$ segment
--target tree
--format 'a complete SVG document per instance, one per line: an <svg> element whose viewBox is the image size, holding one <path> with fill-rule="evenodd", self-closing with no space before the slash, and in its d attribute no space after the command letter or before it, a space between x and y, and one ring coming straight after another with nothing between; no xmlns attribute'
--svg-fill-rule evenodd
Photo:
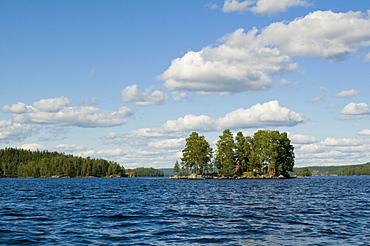
<svg viewBox="0 0 370 246"><path fill-rule="evenodd" d="M235 145L233 135L229 129L227 129L223 131L223 135L220 136L218 141L216 145L217 145L217 150L215 160L215 165L221 174L229 175L233 173L235 169L235 162L234 158L235 152L234 153Z"/></svg>
<svg viewBox="0 0 370 246"><path fill-rule="evenodd" d="M193 173L198 174L205 174L206 171L212 168L211 164L212 154L212 149L209 144L205 139L204 136L199 136L197 132L192 132L186 140L185 148L182 150L183 156L181 159L184 166L188 169L192 169Z"/></svg>
<svg viewBox="0 0 370 246"><path fill-rule="evenodd" d="M180 165L178 161L176 161L174 166L173 171L175 173L179 176L180 176L181 170L181 169Z"/></svg>
<svg viewBox="0 0 370 246"><path fill-rule="evenodd" d="M235 154L236 156L239 160L241 165L250 169L249 164L250 164L249 159L251 154L252 148L252 138L248 136L244 137L242 132L238 132L235 138Z"/></svg>
<svg viewBox="0 0 370 246"><path fill-rule="evenodd" d="M312 174L309 170L308 167L303 167L302 170L296 173L296 176L312 176Z"/></svg>
<svg viewBox="0 0 370 246"><path fill-rule="evenodd" d="M289 172L293 172L294 160L294 148L291 144L289 138L287 137L287 133L279 133L279 131L259 130L254 134L253 139L253 143L250 161L251 161L253 168L261 168L262 172L267 173L278 175L282 175L288 178Z"/></svg>

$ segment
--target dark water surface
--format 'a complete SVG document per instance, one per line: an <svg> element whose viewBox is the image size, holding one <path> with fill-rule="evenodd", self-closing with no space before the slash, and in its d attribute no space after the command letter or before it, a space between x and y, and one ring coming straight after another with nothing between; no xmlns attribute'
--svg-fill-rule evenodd
<svg viewBox="0 0 370 246"><path fill-rule="evenodd" d="M170 180L154 178L108 178L44 179L0 179L0 244L5 245L25 244L58 245L202 245L206 244L231 245L370 245L370 177L314 177L310 179L269 180Z"/></svg>

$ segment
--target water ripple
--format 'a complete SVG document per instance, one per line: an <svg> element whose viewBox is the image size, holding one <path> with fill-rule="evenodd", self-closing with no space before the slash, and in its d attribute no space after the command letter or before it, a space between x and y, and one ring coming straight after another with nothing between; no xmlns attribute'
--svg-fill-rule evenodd
<svg viewBox="0 0 370 246"><path fill-rule="evenodd" d="M0 245L28 245L32 244L57 245L214 245L367 245L370 240L370 177L317 177L310 179L268 180L172 180L154 178L68 179L0 179L0 202Z"/></svg>

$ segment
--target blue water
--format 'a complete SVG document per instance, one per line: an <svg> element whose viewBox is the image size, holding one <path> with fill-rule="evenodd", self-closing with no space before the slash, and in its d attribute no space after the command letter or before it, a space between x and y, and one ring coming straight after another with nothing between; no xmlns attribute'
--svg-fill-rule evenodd
<svg viewBox="0 0 370 246"><path fill-rule="evenodd" d="M54 245L241 245L370 245L370 177L314 177L310 179L269 180L169 180L161 178L110 178L42 179L0 179L0 244L5 245L29 244Z"/></svg>

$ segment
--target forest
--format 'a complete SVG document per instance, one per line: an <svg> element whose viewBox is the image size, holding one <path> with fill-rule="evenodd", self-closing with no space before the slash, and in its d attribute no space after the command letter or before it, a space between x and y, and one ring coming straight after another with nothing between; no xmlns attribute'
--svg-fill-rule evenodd
<svg viewBox="0 0 370 246"><path fill-rule="evenodd" d="M0 150L0 178L35 178L58 177L120 177L125 176L125 169L117 163L101 159L95 159L78 157L71 155L67 155L56 152L50 152L45 150L41 151L33 151L15 148L6 148Z"/></svg>
<svg viewBox="0 0 370 246"><path fill-rule="evenodd" d="M338 176L370 176L370 163L366 163L368 164L356 165L348 166L340 169L338 172Z"/></svg>
<svg viewBox="0 0 370 246"><path fill-rule="evenodd" d="M253 137L248 136L244 136L242 132L238 132L235 136L229 129L225 129L216 144L217 149L214 151L206 140L196 132L192 132L186 140L185 147L182 152L183 156L180 162L177 160L174 166L174 171L179 177L194 174L204 176L210 176L227 177L247 175L255 177L262 175L272 177L277 177L281 175L284 177L289 177L289 172L293 172L294 160L294 148L290 140L285 132L281 133L279 131L261 130L254 133Z"/></svg>
<svg viewBox="0 0 370 246"><path fill-rule="evenodd" d="M165 176L164 172L157 169L151 168L153 167L148 168L142 167L138 167L140 168L130 169L126 169L126 173L131 177L163 177Z"/></svg>

